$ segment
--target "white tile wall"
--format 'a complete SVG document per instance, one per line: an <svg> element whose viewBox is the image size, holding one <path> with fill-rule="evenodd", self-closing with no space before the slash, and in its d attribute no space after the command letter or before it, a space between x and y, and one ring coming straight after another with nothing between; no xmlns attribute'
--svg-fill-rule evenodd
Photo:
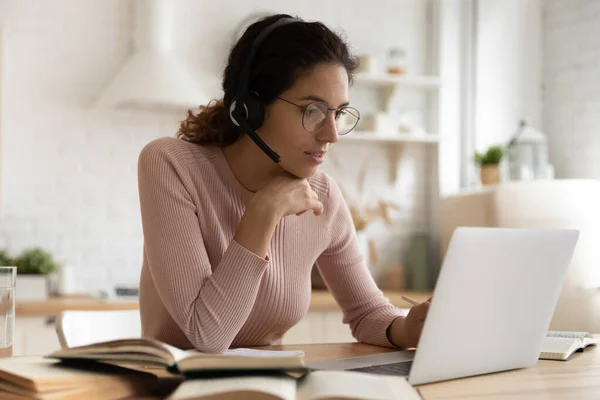
<svg viewBox="0 0 600 400"><path fill-rule="evenodd" d="M563 1L558 0L543 0L543 27L544 31L543 50L543 76L544 88L543 103L544 129L549 138L550 161L554 164L557 178L587 178L600 179L600 100L600 2L593 0Z"/></svg>
<svg viewBox="0 0 600 400"><path fill-rule="evenodd" d="M132 2L121 0L27 0L2 0L7 38L2 166L3 179L0 230L0 245L16 252L28 246L38 245L52 250L59 261L73 266L76 281L81 290L106 290L118 283L136 284L140 270L142 241L137 193L136 168L137 155L143 145L156 137L173 135L182 116L101 111L92 108L95 97L123 63L130 50ZM386 48L394 44L404 46L410 54L410 69L424 73L425 54L425 2L418 0L376 0L358 3L343 1L204 1L180 0L177 4L174 44L197 77L200 86L216 95L218 80L237 22L255 10L290 12L309 19L320 19L337 29L343 27L356 52L370 51L383 62ZM395 236L385 235L390 245L382 256L395 259L401 250L401 240L411 228L425 226L423 211L426 181L419 148L406 148L399 186L390 186L386 180L385 149L375 146L349 146L337 150L338 157L346 160L367 157L371 165L368 190L376 187L400 203L401 209L396 216ZM343 176L329 164L324 167L349 185L354 177L350 170ZM353 99L358 106L368 110L369 105ZM383 227L374 226L374 235Z"/></svg>

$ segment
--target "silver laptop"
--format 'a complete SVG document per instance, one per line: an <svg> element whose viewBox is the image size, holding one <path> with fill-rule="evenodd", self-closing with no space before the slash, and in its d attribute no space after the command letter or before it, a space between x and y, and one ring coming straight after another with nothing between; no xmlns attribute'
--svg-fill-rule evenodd
<svg viewBox="0 0 600 400"><path fill-rule="evenodd" d="M307 363L313 369L355 370L373 373L407 376L410 384L416 385L532 366L537 362L543 339L547 332L579 235L577 230L555 229L478 228L461 227L454 231L435 287L429 312L416 351L400 351L377 355L341 359L332 361Z"/></svg>

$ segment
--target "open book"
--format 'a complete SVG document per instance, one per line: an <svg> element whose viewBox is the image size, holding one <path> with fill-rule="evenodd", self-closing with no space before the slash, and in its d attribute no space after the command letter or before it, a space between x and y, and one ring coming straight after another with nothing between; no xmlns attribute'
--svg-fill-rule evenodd
<svg viewBox="0 0 600 400"><path fill-rule="evenodd" d="M0 399L76 400L81 399L91 400L113 398L122 398L145 393L153 388L157 381L156 376L146 372L129 369L107 364L78 363L76 367L54 360L30 356L32 357L20 357L0 358Z"/></svg>
<svg viewBox="0 0 600 400"><path fill-rule="evenodd" d="M288 376L247 376L210 379L197 379L184 381L171 395L167 400L212 400L218 398L267 400L323 400L332 399L341 400L345 399L386 400L398 399L407 400L421 400L420 394L402 377L367 374L349 371L314 371L298 380Z"/></svg>
<svg viewBox="0 0 600 400"><path fill-rule="evenodd" d="M64 360L90 360L130 364L137 364L154 365L165 368L169 371L176 374L191 375L224 371L243 371L247 370L260 371L288 371L307 372L308 368L304 366L304 353L300 351L276 351L245 349L235 349L229 350L222 354L202 353L195 350L189 350L185 351L153 339L138 338L115 340L59 350L45 356L49 358Z"/></svg>
<svg viewBox="0 0 600 400"><path fill-rule="evenodd" d="M539 359L562 360L566 360L570 358L573 353L579 350L582 350L590 345L598 345L598 339L585 332L577 332L549 331L543 342L540 356Z"/></svg>

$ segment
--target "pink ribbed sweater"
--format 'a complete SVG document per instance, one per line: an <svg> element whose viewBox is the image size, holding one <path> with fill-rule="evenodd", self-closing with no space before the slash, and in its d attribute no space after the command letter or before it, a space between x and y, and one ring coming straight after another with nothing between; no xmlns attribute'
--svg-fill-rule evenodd
<svg viewBox="0 0 600 400"><path fill-rule="evenodd" d="M184 349L194 348L206 352L221 352L229 348L279 343L283 335L307 314L311 293L311 268L316 263L333 296L342 309L344 322L349 324L355 338L362 342L383 346L392 346L386 335L386 330L395 317L404 315L385 298L375 284L360 254L349 210L336 183L324 173L317 173L309 182L324 206L324 212L320 217L310 213L284 218L277 227L271 241L267 259L260 257L232 240L248 200L254 195L238 182L220 148L200 146L176 138L161 138L148 143L140 153L138 165L139 193L144 239L143 263L140 280L140 307L143 336L154 338Z"/></svg>

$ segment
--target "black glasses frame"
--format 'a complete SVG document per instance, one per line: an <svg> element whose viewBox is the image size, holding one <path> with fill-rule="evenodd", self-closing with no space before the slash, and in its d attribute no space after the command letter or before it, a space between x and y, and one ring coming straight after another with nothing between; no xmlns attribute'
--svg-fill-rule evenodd
<svg viewBox="0 0 600 400"><path fill-rule="evenodd" d="M341 136L346 135L352 131L357 125L360 119L360 112L356 108L348 106L344 106L340 108L332 108L328 107L328 104L322 101L314 101L305 106L300 105L278 96L276 96L278 99L295 106L302 110L302 125L305 130L312 133L319 129L322 125L314 131L307 129L304 122L306 108L307 109L311 104L316 103L323 104L328 111L336 111L336 116L345 110L350 110L355 112L349 112L357 118L355 124L347 132L343 133L337 133Z"/></svg>

